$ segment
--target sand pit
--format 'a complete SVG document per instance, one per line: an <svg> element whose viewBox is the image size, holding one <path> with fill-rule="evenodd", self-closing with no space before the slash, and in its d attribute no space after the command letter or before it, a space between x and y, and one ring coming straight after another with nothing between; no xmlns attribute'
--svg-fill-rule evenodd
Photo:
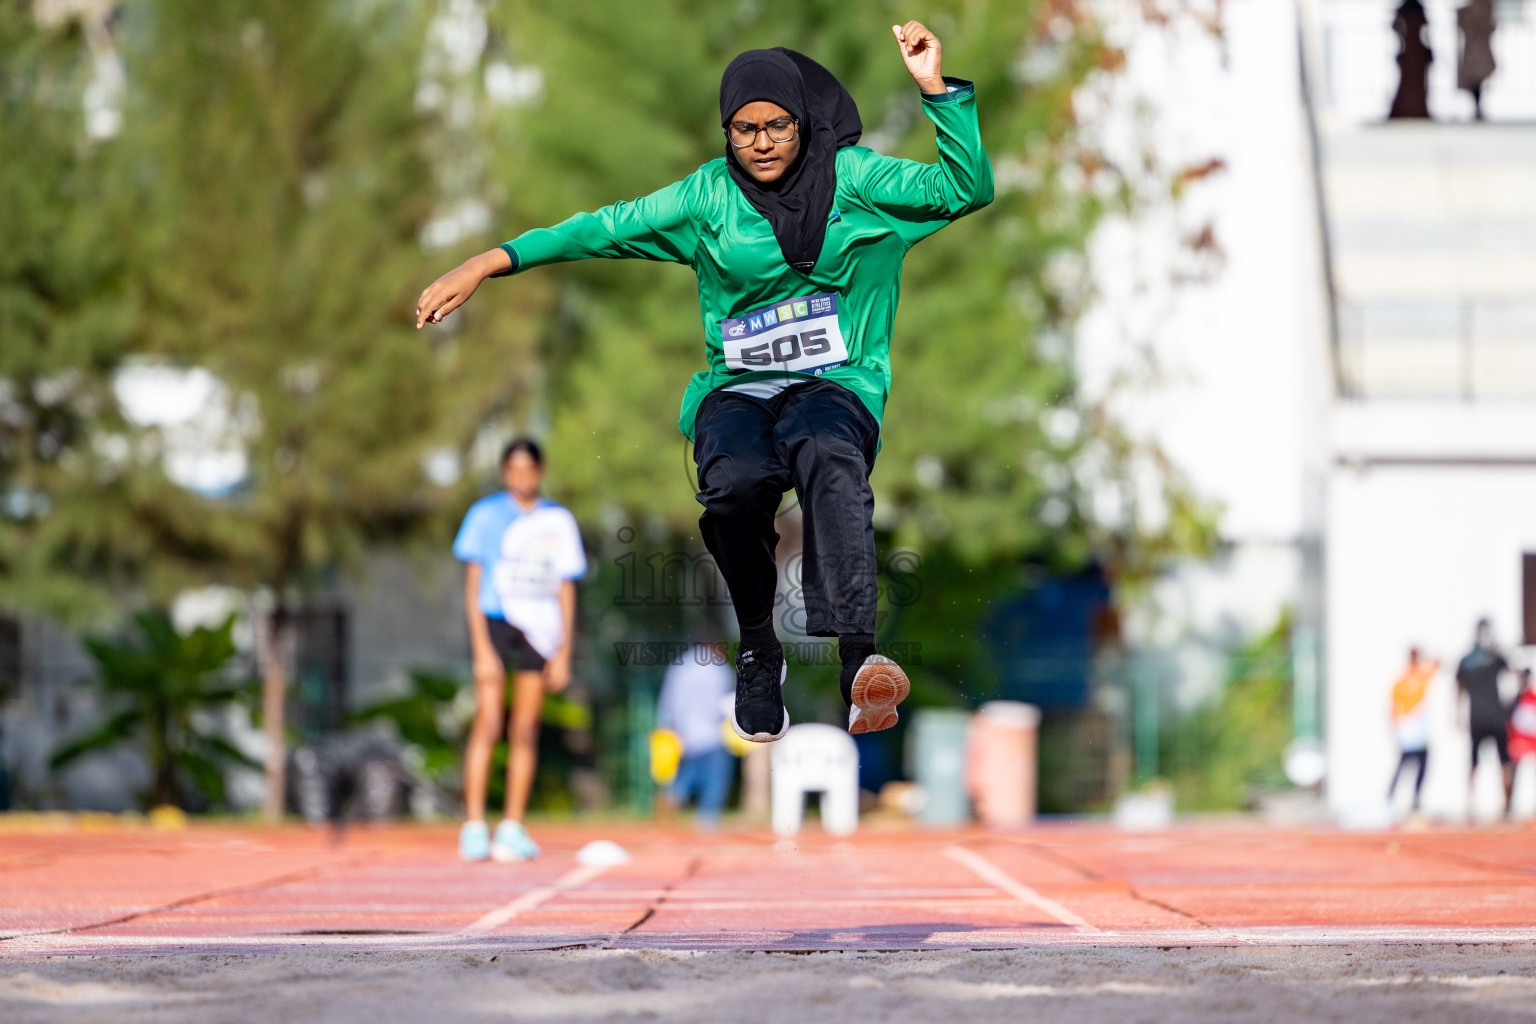
<svg viewBox="0 0 1536 1024"><path fill-rule="evenodd" d="M149 1024L198 1024L318 1021L367 1024L642 1019L687 1022L830 1021L845 1024L873 1021L1069 1021L1080 1024L1168 1021L1347 1021L1351 1024L1400 1024L1411 1021L1529 1021L1536 1017L1536 947L1462 944L1178 949L1101 948L883 953L706 953L594 950L495 954L294 952L260 956L71 957L0 961L0 1018L12 1024Z"/></svg>

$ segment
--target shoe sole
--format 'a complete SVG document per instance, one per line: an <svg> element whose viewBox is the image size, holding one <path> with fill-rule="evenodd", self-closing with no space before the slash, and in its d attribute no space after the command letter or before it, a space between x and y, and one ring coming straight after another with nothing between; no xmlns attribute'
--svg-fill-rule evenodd
<svg viewBox="0 0 1536 1024"><path fill-rule="evenodd" d="M871 655L862 665L851 686L851 701L858 714L849 725L849 733L854 734L881 731L893 727L899 720L897 706L910 694L910 682L903 670L892 660L880 655Z"/></svg>
<svg viewBox="0 0 1536 1024"><path fill-rule="evenodd" d="M790 718L786 708L784 709L781 727L777 733L771 734L766 732L748 733L741 727L737 721L733 707L730 719L732 729L738 737L748 742L761 743L769 743L781 739L786 733L790 725ZM781 692L783 684L787 677L787 663L781 666Z"/></svg>

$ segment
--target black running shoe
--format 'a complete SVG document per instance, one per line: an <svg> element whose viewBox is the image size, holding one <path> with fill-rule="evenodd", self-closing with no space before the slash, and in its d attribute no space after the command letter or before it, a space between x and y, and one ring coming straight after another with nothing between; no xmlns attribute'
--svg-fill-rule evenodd
<svg viewBox="0 0 1536 1024"><path fill-rule="evenodd" d="M782 686L787 670L781 647L762 649L741 649L736 662L737 685L732 727L742 739L754 742L771 742L782 738L791 723L783 703Z"/></svg>

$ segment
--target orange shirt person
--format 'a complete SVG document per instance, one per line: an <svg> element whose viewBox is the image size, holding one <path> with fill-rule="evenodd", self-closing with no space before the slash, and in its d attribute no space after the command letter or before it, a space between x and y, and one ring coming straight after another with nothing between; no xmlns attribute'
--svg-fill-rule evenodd
<svg viewBox="0 0 1536 1024"><path fill-rule="evenodd" d="M1400 759L1389 786L1388 797L1390 801L1404 768L1411 763L1416 763L1416 774L1413 795L1412 810L1418 812L1422 787L1427 768L1428 723L1427 700L1429 686L1439 667L1438 661L1422 661L1418 648L1410 648L1407 667L1393 686L1391 699L1393 730L1400 752Z"/></svg>

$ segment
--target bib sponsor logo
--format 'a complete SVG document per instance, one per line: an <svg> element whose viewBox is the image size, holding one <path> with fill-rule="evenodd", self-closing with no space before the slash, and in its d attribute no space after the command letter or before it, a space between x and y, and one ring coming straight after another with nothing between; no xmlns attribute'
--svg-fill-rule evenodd
<svg viewBox="0 0 1536 1024"><path fill-rule="evenodd" d="M837 317L837 297L832 293L795 298L722 322L722 334L727 366L734 370L782 370L815 375L848 361L848 355Z"/></svg>

